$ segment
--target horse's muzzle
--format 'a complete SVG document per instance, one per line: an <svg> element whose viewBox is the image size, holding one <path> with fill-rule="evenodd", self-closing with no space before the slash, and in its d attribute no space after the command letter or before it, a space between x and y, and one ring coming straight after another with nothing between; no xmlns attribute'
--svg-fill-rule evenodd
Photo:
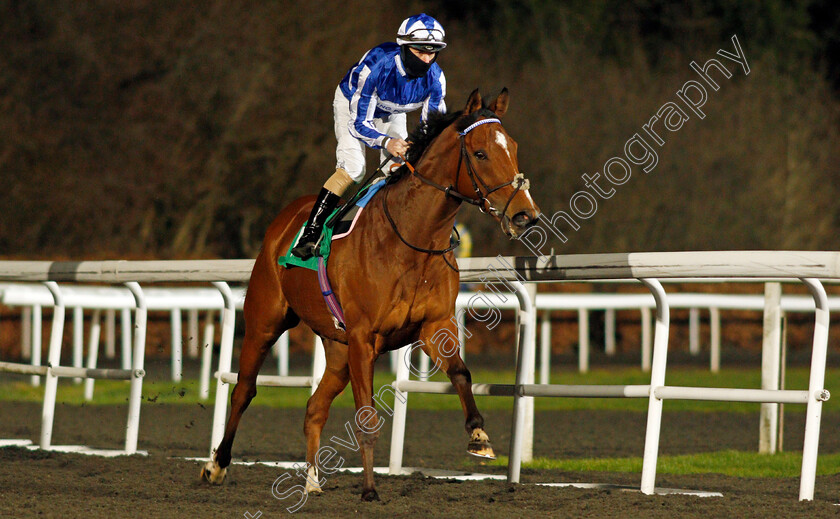
<svg viewBox="0 0 840 519"><path fill-rule="evenodd" d="M512 218L508 219L507 217L503 219L503 231L512 239L516 239L528 228L535 224L539 215L538 216L537 211L528 209L517 212Z"/></svg>
<svg viewBox="0 0 840 519"><path fill-rule="evenodd" d="M531 225L534 219L529 215L527 211L519 211L512 219L512 224L516 227L523 230Z"/></svg>

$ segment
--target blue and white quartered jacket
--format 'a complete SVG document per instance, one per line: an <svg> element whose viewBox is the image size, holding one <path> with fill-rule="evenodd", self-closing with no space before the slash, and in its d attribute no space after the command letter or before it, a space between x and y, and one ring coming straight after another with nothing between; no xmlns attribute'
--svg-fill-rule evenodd
<svg viewBox="0 0 840 519"><path fill-rule="evenodd" d="M400 48L396 43L388 42L375 47L366 53L360 61L349 70L339 86L350 104L351 122L349 126L350 133L370 147L380 149L388 137L375 129L372 121L389 115L410 112L422 107L421 119L425 121L430 111L446 112L445 102L446 84L444 74L437 63L433 63L424 77L412 79L407 76L400 55Z"/></svg>

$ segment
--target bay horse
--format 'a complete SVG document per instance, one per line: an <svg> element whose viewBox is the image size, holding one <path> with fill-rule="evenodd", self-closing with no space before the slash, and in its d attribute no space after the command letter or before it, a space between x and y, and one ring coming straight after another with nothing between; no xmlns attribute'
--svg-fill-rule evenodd
<svg viewBox="0 0 840 519"><path fill-rule="evenodd" d="M279 336L302 320L323 339L327 364L322 380L307 404L304 427L307 444L307 492L321 492L316 455L332 401L350 381L357 411L355 436L362 452L363 472L362 500L378 500L373 474L373 448L379 433L370 424L381 424L373 406L373 365L380 355L419 340L434 364L446 373L458 392L466 420L469 453L493 458L493 450L471 390L471 375L458 353L435 347L435 336L442 331L457 339L457 324L453 318L459 282L449 238L461 202L472 203L495 218L509 237L516 238L539 218L539 210L528 192L528 183L518 169L517 145L498 120L507 110L510 96L505 88L487 108L477 89L471 94L463 111L446 115L434 113L412 133L407 161L368 203L350 235L333 243L327 269L333 290L343 308L347 331L337 327L320 292L316 271L278 266L278 257L285 254L312 207L313 197L299 198L283 210L270 225L252 271L244 305L245 331L239 362L239 378L231 396L231 409L222 441L202 470L202 479L220 485L230 464L232 443L241 417L256 393L256 378L269 350Z"/></svg>

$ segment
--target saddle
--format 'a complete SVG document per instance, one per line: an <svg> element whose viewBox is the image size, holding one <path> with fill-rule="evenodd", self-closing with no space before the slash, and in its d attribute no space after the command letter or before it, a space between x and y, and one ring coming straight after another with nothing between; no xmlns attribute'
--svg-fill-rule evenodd
<svg viewBox="0 0 840 519"><path fill-rule="evenodd" d="M348 236L353 230L361 212L373 196L377 192L386 184L384 179L363 188L346 204L336 209L329 217L324 227L314 256L304 261L291 254L291 250L297 244L303 229L303 225L299 229L286 254L278 259L278 265L288 268L300 267L318 271L318 258L323 258L325 263L329 256L331 248L331 242Z"/></svg>

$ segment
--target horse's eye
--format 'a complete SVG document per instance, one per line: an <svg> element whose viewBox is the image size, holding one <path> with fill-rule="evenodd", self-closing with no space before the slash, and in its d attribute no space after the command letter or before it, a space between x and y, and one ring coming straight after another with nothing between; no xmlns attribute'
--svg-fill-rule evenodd
<svg viewBox="0 0 840 519"><path fill-rule="evenodd" d="M474 156L478 159L481 160L485 160L487 157L486 153L482 150L478 150L474 152Z"/></svg>

